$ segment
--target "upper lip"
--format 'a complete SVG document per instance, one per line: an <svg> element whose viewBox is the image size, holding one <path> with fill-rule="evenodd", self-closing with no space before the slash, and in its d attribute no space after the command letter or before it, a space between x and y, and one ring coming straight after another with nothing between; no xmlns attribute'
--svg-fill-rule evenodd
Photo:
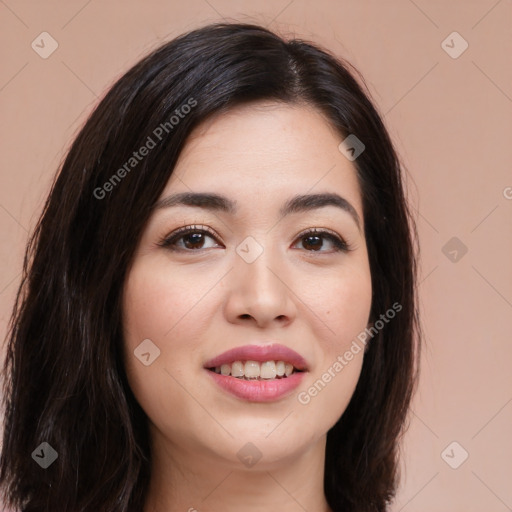
<svg viewBox="0 0 512 512"><path fill-rule="evenodd" d="M246 361L248 360L260 362L271 361L282 361L290 363L298 370L307 371L307 362L302 356L293 350L281 344L272 343L274 344L260 345L252 344L234 348L226 351L219 355L207 361L204 366L206 368L212 368L220 366L223 364L231 364L236 361Z"/></svg>

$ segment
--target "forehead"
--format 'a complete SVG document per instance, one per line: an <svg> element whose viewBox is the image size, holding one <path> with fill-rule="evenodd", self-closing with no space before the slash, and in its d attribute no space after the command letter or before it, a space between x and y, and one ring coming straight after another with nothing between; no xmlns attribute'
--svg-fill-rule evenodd
<svg viewBox="0 0 512 512"><path fill-rule="evenodd" d="M337 149L343 138L318 110L308 105L294 105L271 102L259 102L236 107L226 113L219 114L208 120L195 129L189 137L164 192L175 191L222 191L224 195L264 192L269 199L279 192L304 194L308 192L335 191L344 195L360 210L361 201L355 166Z"/></svg>

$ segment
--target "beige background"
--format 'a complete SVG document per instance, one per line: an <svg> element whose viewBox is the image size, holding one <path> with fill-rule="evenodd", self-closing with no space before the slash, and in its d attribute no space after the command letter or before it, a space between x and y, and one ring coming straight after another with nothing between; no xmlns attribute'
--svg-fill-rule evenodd
<svg viewBox="0 0 512 512"><path fill-rule="evenodd" d="M3 340L20 275L23 249L62 156L91 108L118 76L150 49L187 30L224 18L257 22L281 31L317 41L349 60L363 73L408 170L408 189L417 214L422 256L421 306L427 346L424 352L421 380L410 428L404 440L404 478L393 511L487 512L512 510L512 388L510 319L512 315L512 142L512 0L448 1L407 0L379 1L278 0L265 2L224 0L153 1L28 1L0 0L0 172L0 333ZM30 45L45 30L58 42L58 49L45 60ZM449 35L456 30L470 46L457 58L449 56L463 49L463 40ZM459 462L464 449L470 456L457 470L447 465ZM444 247L452 237L457 237L456 246ZM460 243L468 248L461 258ZM443 452L454 440L459 444Z"/></svg>

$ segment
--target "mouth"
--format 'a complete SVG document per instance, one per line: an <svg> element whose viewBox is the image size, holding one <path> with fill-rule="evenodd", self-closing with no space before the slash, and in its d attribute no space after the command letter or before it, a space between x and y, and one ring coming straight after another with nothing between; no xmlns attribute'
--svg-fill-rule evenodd
<svg viewBox="0 0 512 512"><path fill-rule="evenodd" d="M295 351L281 344L275 344L259 345L251 344L231 349L206 362L203 368L225 375L230 375L234 377L251 379L260 378L265 379L284 378L288 377L295 372L307 371L307 363L305 359Z"/></svg>
<svg viewBox="0 0 512 512"><path fill-rule="evenodd" d="M226 392L244 401L259 402L265 402L276 401L289 395L293 390L299 386L308 370L306 360L295 351L283 345L277 344L270 345L248 345L231 349L208 361L204 365L213 382Z"/></svg>
<svg viewBox="0 0 512 512"><path fill-rule="evenodd" d="M211 367L207 368L207 370L226 376L234 377L238 379L251 381L258 380L267 380L286 379L295 373L299 373L305 371L295 367L292 363L280 360L276 361L273 360L261 362L250 360L239 360L231 363L225 363L219 366Z"/></svg>

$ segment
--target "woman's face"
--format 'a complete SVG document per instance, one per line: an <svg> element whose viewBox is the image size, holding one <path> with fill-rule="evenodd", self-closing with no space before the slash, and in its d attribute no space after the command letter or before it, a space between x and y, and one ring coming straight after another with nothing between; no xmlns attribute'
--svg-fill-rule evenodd
<svg viewBox="0 0 512 512"><path fill-rule="evenodd" d="M142 236L124 288L125 367L134 395L149 417L152 441L173 458L185 457L192 462L196 456L230 465L243 463L247 455L262 459L257 464L268 467L322 445L327 432L345 411L359 378L364 352L353 349L357 335L367 327L371 304L371 279L364 230L361 194L353 164L337 149L342 139L311 107L261 103L237 108L202 125L189 140ZM284 215L280 212L294 197L329 193L340 197L338 205L304 200ZM165 199L180 193L218 195L226 199L187 205ZM248 351L226 356L220 374L206 367L221 366L217 357L230 350L249 346ZM280 361L300 367L300 357L305 371L277 378L284 368ZM295 352L272 351L277 343ZM172 236L177 230L189 226L191 232ZM255 380L240 379L240 375L261 375Z"/></svg>

